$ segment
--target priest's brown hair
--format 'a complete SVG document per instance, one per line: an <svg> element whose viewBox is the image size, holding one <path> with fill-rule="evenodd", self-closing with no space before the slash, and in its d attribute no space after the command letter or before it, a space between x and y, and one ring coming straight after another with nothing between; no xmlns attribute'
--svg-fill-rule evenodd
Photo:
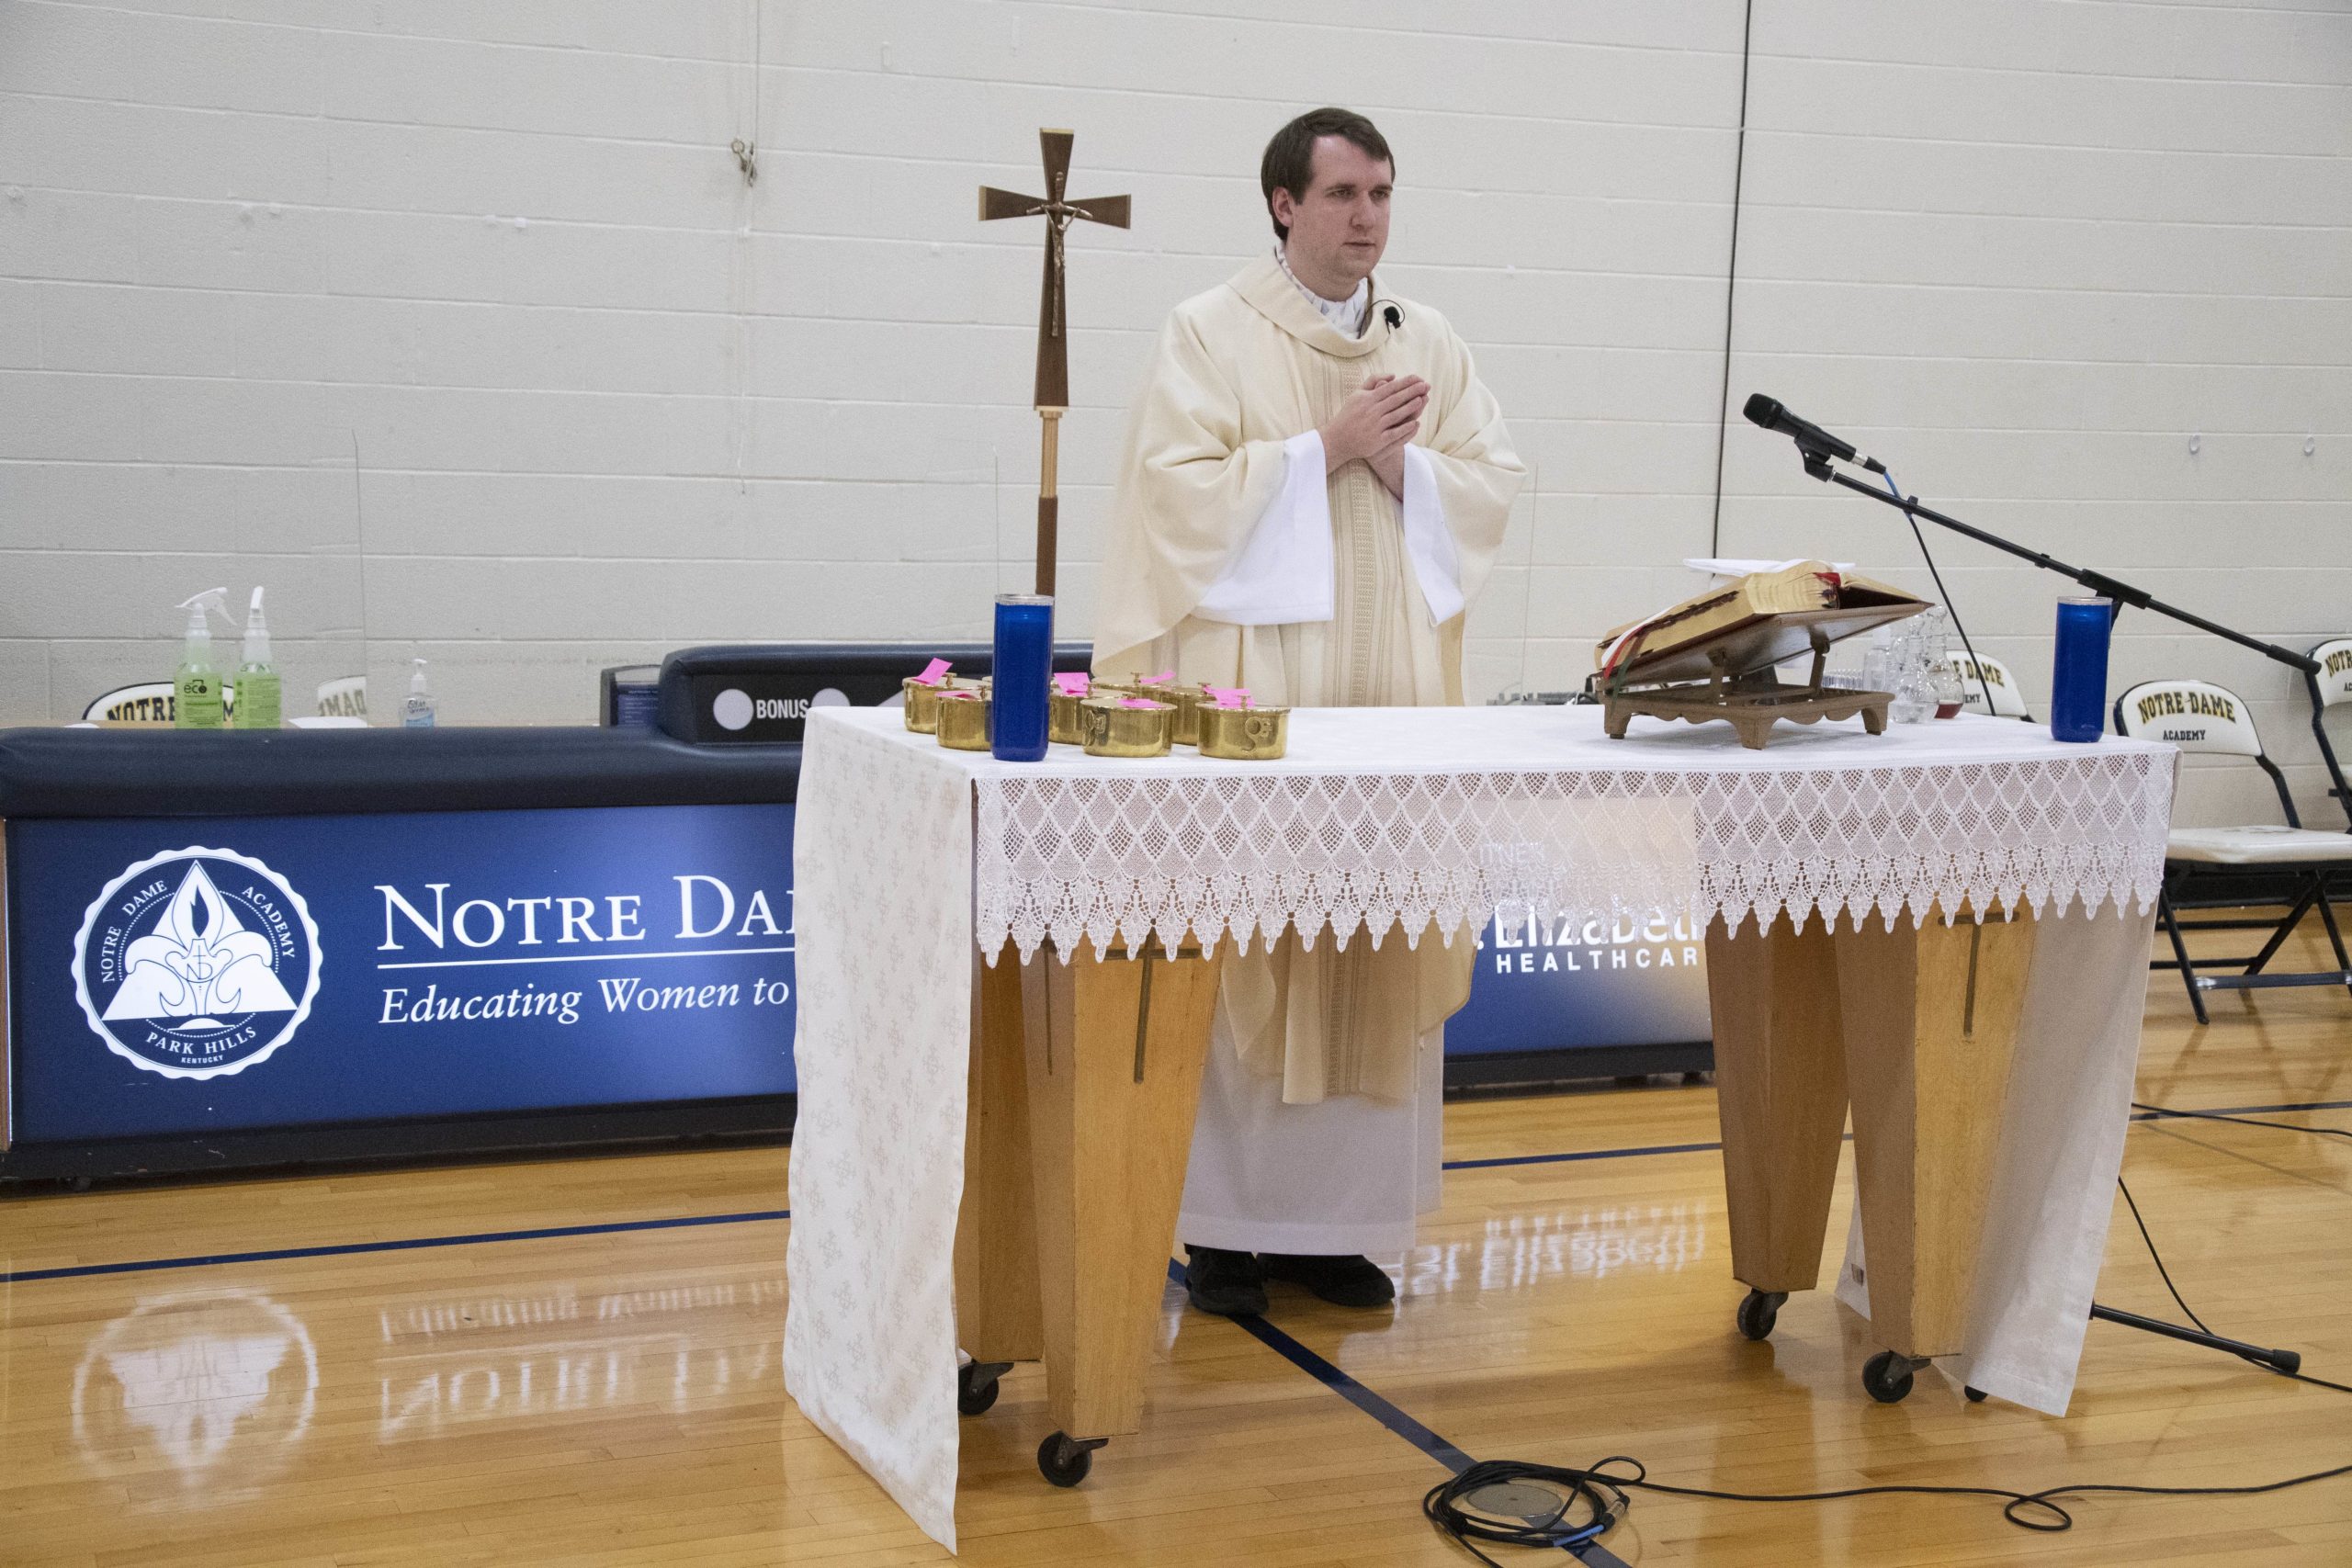
<svg viewBox="0 0 2352 1568"><path fill-rule="evenodd" d="M1396 164L1388 144L1371 120L1359 113L1336 107L1324 107L1301 115L1279 130L1268 144L1261 159L1260 184L1277 237L1287 241L1287 226L1272 216L1272 196L1277 188L1289 190L1295 200L1304 200L1311 186L1313 148L1319 137L1337 136L1350 141L1371 157L1388 163L1393 179Z"/></svg>

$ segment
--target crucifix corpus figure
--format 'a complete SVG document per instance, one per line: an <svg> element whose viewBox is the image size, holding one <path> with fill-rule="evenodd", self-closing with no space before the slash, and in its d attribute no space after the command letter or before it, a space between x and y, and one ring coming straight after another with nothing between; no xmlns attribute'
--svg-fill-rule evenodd
<svg viewBox="0 0 2352 1568"><path fill-rule="evenodd" d="M1042 129L1040 134L1046 195L1043 199L988 186L978 189L978 216L982 220L1043 215L1047 220L1034 400L1042 423L1040 487L1037 513L1035 593L1050 596L1055 591L1057 512L1057 423L1069 405L1065 269L1065 237L1071 223L1080 219L1123 229L1130 225L1130 196L1124 195L1071 202L1064 196L1075 134L1070 130Z"/></svg>

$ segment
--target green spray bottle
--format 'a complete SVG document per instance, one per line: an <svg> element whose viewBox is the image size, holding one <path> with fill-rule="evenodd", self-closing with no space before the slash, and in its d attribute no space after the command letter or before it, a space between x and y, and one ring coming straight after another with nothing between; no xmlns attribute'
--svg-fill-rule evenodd
<svg viewBox="0 0 2352 1568"><path fill-rule="evenodd" d="M243 638L241 662L236 673L231 724L234 728L275 730L280 728L282 682L271 660L269 638L263 610L264 589L258 586L253 591Z"/></svg>
<svg viewBox="0 0 2352 1568"><path fill-rule="evenodd" d="M174 723L178 729L220 729L223 720L222 681L215 660L208 609L220 609L225 620L225 587L204 591L182 602L178 607L189 611L182 658L175 674Z"/></svg>

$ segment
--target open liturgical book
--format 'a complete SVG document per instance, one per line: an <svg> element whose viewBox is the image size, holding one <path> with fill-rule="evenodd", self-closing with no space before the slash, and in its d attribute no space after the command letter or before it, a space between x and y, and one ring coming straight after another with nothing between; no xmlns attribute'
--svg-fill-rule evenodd
<svg viewBox="0 0 2352 1568"><path fill-rule="evenodd" d="M1928 603L1897 589L1817 560L1804 560L1745 575L1606 634L1595 648L1603 687L1741 676L1762 671L1863 630L1925 611Z"/></svg>
<svg viewBox="0 0 2352 1568"><path fill-rule="evenodd" d="M1804 723L1861 716L1870 734L1884 730L1890 694L1825 688L1822 672L1827 649L1836 640L1926 610L1927 601L1814 559L1753 571L1608 634L1596 647L1597 687L1606 707L1604 728L1611 738L1623 739L1632 716L1642 716L1698 723L1719 717L1732 722L1744 746L1760 748L1780 717ZM1782 684L1774 667L1809 653L1809 675L1799 684Z"/></svg>

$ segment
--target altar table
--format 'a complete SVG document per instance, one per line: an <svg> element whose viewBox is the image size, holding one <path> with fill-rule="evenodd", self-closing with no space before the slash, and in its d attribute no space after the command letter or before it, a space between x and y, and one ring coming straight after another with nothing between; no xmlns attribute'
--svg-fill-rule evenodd
<svg viewBox="0 0 2352 1568"><path fill-rule="evenodd" d="M1284 761L1098 760L1064 747L1031 765L944 749L887 710L815 709L807 727L796 848L799 1109L792 1162L786 1382L806 1415L872 1472L930 1536L953 1548L957 1404L984 1409L999 1363L1043 1358L1057 1432L1039 1452L1048 1480L1073 1484L1104 1440L1140 1427L1150 1327L1161 1299L1222 953L1295 929L1318 940L1442 940L1514 905L1567 922L1667 915L1706 926L1734 1274L1751 1288L1738 1326L1760 1337L1786 1293L1816 1284L1843 1123L1853 1108L1860 1217L1838 1287L1886 1348L1865 1377L1879 1398L1898 1397L1928 1357L1955 1356L1972 1387L2062 1414L2073 1382L2121 1150L2177 753L2120 739L2063 746L2036 727L1970 716L1862 735L1859 725L1781 726L1766 750L1745 750L1727 728L1637 721L1628 739L1606 739L1597 706L1298 710Z"/></svg>

